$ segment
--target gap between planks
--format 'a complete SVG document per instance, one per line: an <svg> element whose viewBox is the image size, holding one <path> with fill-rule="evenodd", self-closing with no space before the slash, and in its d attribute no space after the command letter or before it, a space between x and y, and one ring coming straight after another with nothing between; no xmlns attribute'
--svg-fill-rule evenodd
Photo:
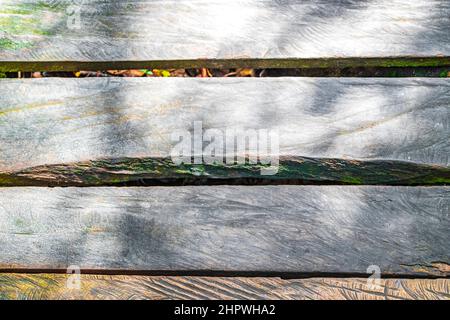
<svg viewBox="0 0 450 320"><path fill-rule="evenodd" d="M161 277L165 276L172 277L197 277L220 278L279 278L285 280L299 280L317 278L321 278L326 279L331 278L338 279L367 278L371 273L357 272L346 273L344 272L300 272L266 271L230 271L208 270L146 270L124 269L80 269L76 265L75 268L80 271L80 274L91 276L116 276L145 277ZM418 271L418 273L381 273L380 277L387 280L400 278L405 279L426 279L430 280L445 279L450 279L450 264L439 262L434 262L427 266L413 265L404 265L405 268ZM50 267L40 269L36 269L21 267L17 265L7 265L3 264L0 269L0 275L5 274L31 275L48 274L63 275L68 273L68 269L54 269Z"/></svg>
<svg viewBox="0 0 450 320"><path fill-rule="evenodd" d="M181 60L141 61L27 61L0 61L0 72L30 72L43 71L52 72L77 71L82 70L89 71L108 70L131 69L145 69L150 68L165 69L169 68L174 69L209 68L213 69L246 68L265 69L269 68L286 69L292 69L296 68L309 69L318 68L322 69L365 68L381 67L383 68L406 67L446 67L450 66L450 57L399 57L397 58L332 58L310 59L237 59L215 60Z"/></svg>

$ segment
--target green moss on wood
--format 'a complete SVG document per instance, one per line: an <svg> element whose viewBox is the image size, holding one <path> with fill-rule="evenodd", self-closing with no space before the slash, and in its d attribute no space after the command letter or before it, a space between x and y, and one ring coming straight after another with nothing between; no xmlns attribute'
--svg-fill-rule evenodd
<svg viewBox="0 0 450 320"><path fill-rule="evenodd" d="M418 58L400 57L398 58L344 58L340 59L336 58L330 59L209 59L187 60L154 60L132 61L38 61L0 61L0 72L37 71L67 71L90 70L129 69L164 68L238 68L242 67L259 68L324 68L393 67L443 67L450 66L450 57L438 57Z"/></svg>
<svg viewBox="0 0 450 320"><path fill-rule="evenodd" d="M12 51L21 49L26 48L31 46L31 43L26 41L18 41L12 40L8 38L0 38L0 50L5 50Z"/></svg>
<svg viewBox="0 0 450 320"><path fill-rule="evenodd" d="M59 24L64 22L56 17L66 15L65 11L68 3L64 4L52 2L47 2L41 1L35 2L16 4L13 6L4 5L0 6L0 29L2 36L0 39L0 50L12 51L30 47L34 44L29 40L22 40L21 36L51 36L55 34ZM46 11L51 11L56 12L57 16L52 18L43 18Z"/></svg>
<svg viewBox="0 0 450 320"><path fill-rule="evenodd" d="M257 164L246 164L226 165L214 164L210 165L202 164L198 165L190 164L175 165L170 159L156 158L131 158L109 159L70 164L43 166L28 169L17 172L0 174L0 186L93 186L144 183L156 182L158 184L173 180L187 181L189 183L206 183L217 180L223 181L232 180L245 183L245 179L258 183L333 184L368 185L450 185L450 168L437 166L398 161L360 161L337 159L317 159L298 157L283 157L275 175L262 175L261 170L269 166Z"/></svg>
<svg viewBox="0 0 450 320"><path fill-rule="evenodd" d="M342 182L353 185L359 185L363 184L363 182L360 178L348 176L344 176L342 179Z"/></svg>
<svg viewBox="0 0 450 320"><path fill-rule="evenodd" d="M8 37L16 39L18 35L19 36L39 35L44 36L49 36L55 34L51 30L53 26L51 25L46 25L47 22L37 17L23 17L13 16L1 17L0 15L0 27L2 30Z"/></svg>

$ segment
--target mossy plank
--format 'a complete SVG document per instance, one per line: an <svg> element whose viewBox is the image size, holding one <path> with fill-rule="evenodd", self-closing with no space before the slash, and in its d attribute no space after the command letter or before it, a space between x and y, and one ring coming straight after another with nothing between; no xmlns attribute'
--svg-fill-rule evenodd
<svg viewBox="0 0 450 320"><path fill-rule="evenodd" d="M111 67L99 68L101 63L116 63L116 67L125 68L128 63L135 67L140 63L161 65L162 61L174 61L173 66L192 67L199 65L199 60L207 61L207 65L230 66L250 61L254 67L305 67L347 64L355 66L369 58L369 63L379 66L408 66L420 64L422 57L430 64L447 64L450 56L450 6L447 0L421 0L412 2L407 0L357 1L320 1L224 0L129 1L117 0L91 0L78 3L68 0L51 1L25 0L3 0L0 4L0 71L26 70L89 69L111 69ZM38 63L34 67L27 62Z"/></svg>
<svg viewBox="0 0 450 320"><path fill-rule="evenodd" d="M72 276L60 274L0 274L0 299L7 300L140 300L202 300L206 299L217 300L307 300L313 299L324 300L450 300L450 279L382 279L375 283L363 278L315 278L286 280L278 278L256 277L251 278L239 277L195 277L161 276L156 277L144 276L131 276L81 275L76 279Z"/></svg>
<svg viewBox="0 0 450 320"><path fill-rule="evenodd" d="M171 159L143 158L104 159L96 161L34 167L19 171L0 174L0 186L6 187L17 186L87 186L162 185L179 184L183 185L214 184L331 184L358 185L393 185L406 186L429 185L450 185L450 168L445 167L397 161L361 161L338 159L316 159L297 157L282 157L273 175L263 175L261 170L268 165L247 164L243 165L209 164L186 164L176 165Z"/></svg>
<svg viewBox="0 0 450 320"><path fill-rule="evenodd" d="M274 275L290 276L328 274L363 275L375 265L382 275L397 277L444 277L450 275L450 215L450 187L314 186L191 186L187 187L110 188L3 188L0 193L0 248L0 271L64 271L71 266L78 266L82 272L99 273L153 272L164 275L168 272L222 272L227 273L264 272Z"/></svg>
<svg viewBox="0 0 450 320"><path fill-rule="evenodd" d="M53 186L114 185L126 183L189 179L198 181L248 178L268 181L306 183L412 185L441 185L449 183L450 125L450 81L446 79L341 79L334 78L208 79L101 78L75 79L47 78L27 80L0 80L0 186L46 185ZM221 164L223 159L217 158L216 164L196 164L174 165L173 150L180 143L179 133L184 136L183 141L191 141L196 124L200 123L197 140L206 148L209 142L202 142L207 132L217 131L228 141L225 135L235 129L233 136L247 136L265 130L278 136L279 148L270 150L271 162L275 165L278 158L280 162L274 175L261 175L262 164ZM243 149L229 148L223 142L217 150L224 154L246 157L265 154L253 145Z"/></svg>

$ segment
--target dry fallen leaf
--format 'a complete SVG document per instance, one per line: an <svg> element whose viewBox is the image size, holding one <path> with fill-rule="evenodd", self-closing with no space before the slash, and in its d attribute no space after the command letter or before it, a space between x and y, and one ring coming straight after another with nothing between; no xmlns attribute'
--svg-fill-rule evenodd
<svg viewBox="0 0 450 320"><path fill-rule="evenodd" d="M118 76L131 77L141 77L145 75L145 71L143 70L131 69L133 70L108 70L107 72L112 75Z"/></svg>
<svg viewBox="0 0 450 320"><path fill-rule="evenodd" d="M254 77L255 75L254 69L244 68L242 69L238 69L237 72L239 77Z"/></svg>
<svg viewBox="0 0 450 320"><path fill-rule="evenodd" d="M166 70L158 69L153 69L152 71L154 76L159 77L170 77L171 75L170 71Z"/></svg>
<svg viewBox="0 0 450 320"><path fill-rule="evenodd" d="M255 77L255 73L254 69L244 68L239 68L241 69L237 69L235 72L231 72L224 75L224 77L236 76L237 77Z"/></svg>
<svg viewBox="0 0 450 320"><path fill-rule="evenodd" d="M108 70L107 73L113 75L121 75L127 70Z"/></svg>
<svg viewBox="0 0 450 320"><path fill-rule="evenodd" d="M42 78L43 77L41 73L42 72L33 72L32 74L32 78Z"/></svg>
<svg viewBox="0 0 450 320"><path fill-rule="evenodd" d="M175 70L170 70L170 72L173 78L174 77L186 77L187 75L185 69L173 69Z"/></svg>
<svg viewBox="0 0 450 320"><path fill-rule="evenodd" d="M123 72L123 76L130 77L141 77L145 75L145 72L141 70L127 70L124 74Z"/></svg>

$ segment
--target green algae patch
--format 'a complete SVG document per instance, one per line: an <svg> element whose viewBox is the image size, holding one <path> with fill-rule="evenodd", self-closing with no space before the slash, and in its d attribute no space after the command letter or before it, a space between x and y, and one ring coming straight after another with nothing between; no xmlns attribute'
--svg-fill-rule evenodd
<svg viewBox="0 0 450 320"><path fill-rule="evenodd" d="M11 51L18 50L31 47L31 42L27 41L20 41L12 40L8 38L0 38L0 50L6 50Z"/></svg>
<svg viewBox="0 0 450 320"><path fill-rule="evenodd" d="M348 176L346 176L342 178L342 182L348 184L355 185L359 185L363 184L363 182L360 178Z"/></svg>

